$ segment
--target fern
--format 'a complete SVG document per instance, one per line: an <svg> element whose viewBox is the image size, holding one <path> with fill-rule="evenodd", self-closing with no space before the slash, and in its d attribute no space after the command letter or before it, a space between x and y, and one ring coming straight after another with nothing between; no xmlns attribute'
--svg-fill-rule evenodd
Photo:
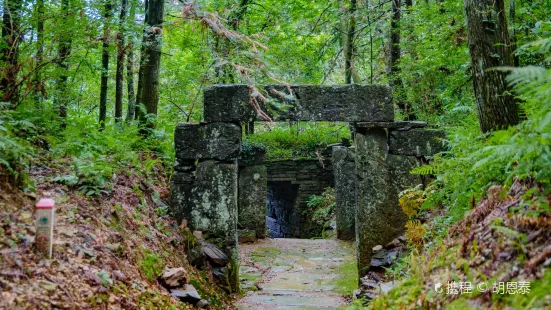
<svg viewBox="0 0 551 310"><path fill-rule="evenodd" d="M434 165L426 165L420 166L415 168L410 171L410 174L423 175L435 175L440 173L440 167L436 165L432 164Z"/></svg>

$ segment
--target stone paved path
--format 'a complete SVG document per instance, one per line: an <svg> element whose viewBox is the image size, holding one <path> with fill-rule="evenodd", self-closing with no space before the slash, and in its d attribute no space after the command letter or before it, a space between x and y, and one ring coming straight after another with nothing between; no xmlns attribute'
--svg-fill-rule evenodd
<svg viewBox="0 0 551 310"><path fill-rule="evenodd" d="M258 241L254 244L241 244L239 250L241 288L246 291L246 295L238 302L237 309L336 309L347 304L347 300L342 294L350 295L355 288L357 281L356 277L355 256L351 245L342 241L332 240L283 239L267 239Z"/></svg>

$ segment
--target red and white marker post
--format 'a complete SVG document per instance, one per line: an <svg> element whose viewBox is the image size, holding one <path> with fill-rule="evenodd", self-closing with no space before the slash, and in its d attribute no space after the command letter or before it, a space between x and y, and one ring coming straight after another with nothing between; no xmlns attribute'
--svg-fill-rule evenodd
<svg viewBox="0 0 551 310"><path fill-rule="evenodd" d="M47 257L49 260L52 256L52 247L53 235L55 204L55 200L48 198L40 199L36 206L36 236L35 238L36 254L43 257Z"/></svg>

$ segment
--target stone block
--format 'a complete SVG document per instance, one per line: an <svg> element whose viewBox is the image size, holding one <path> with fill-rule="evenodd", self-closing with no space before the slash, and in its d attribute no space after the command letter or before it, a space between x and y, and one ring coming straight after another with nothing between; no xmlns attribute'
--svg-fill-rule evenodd
<svg viewBox="0 0 551 310"><path fill-rule="evenodd" d="M256 232L253 230L245 229L243 229L238 231L238 239L239 243L254 243L256 240Z"/></svg>
<svg viewBox="0 0 551 310"><path fill-rule="evenodd" d="M399 130L390 132L389 146L391 154L397 155L418 156L416 157L425 156L430 156L446 150L442 140L446 138L446 132L439 130L411 129L413 130Z"/></svg>
<svg viewBox="0 0 551 310"><path fill-rule="evenodd" d="M268 112L273 120L326 121L373 122L388 122L394 120L394 111L391 90L388 86L382 85L354 85L295 85L291 86L277 85L271 85L260 87L272 98L288 106L287 111L275 106L270 106L267 110L264 103L260 102L263 111ZM251 92L249 85L212 85L205 88L204 93L204 119L208 122L241 122L255 120L261 120L250 104Z"/></svg>
<svg viewBox="0 0 551 310"><path fill-rule="evenodd" d="M405 222L407 218L398 204L398 195L394 186L391 170L388 161L388 150L386 129L378 128L358 131L355 136L356 153L355 157L357 185L356 214L356 238L358 261L358 267L361 276L365 275L371 263L372 248L379 244L386 244L391 241L403 231Z"/></svg>
<svg viewBox="0 0 551 310"><path fill-rule="evenodd" d="M356 186L354 149L340 146L333 147L332 160L335 184L336 204L336 224L337 238L341 240L355 240L355 196Z"/></svg>
<svg viewBox="0 0 551 310"><path fill-rule="evenodd" d="M229 123L205 123L199 124L185 123L181 123L176 126L174 137L176 156L177 161L185 163L191 160L203 159L232 160L238 158L241 148L241 127L235 124Z"/></svg>
<svg viewBox="0 0 551 310"><path fill-rule="evenodd" d="M239 207L238 218L239 227L254 230L257 238L265 238L266 224L266 211L267 189L267 170L265 166L258 165L260 166L253 166L241 167L239 171L239 186L238 203Z"/></svg>
<svg viewBox="0 0 551 310"><path fill-rule="evenodd" d="M393 185L396 192L398 194L408 188L414 187L420 184L423 184L423 178L419 175L414 175L409 172L413 169L420 166L420 164L416 157L412 156L394 155L389 155L387 159L388 164L390 167L391 176Z"/></svg>
<svg viewBox="0 0 551 310"><path fill-rule="evenodd" d="M230 163L210 160L198 162L194 181L190 183L178 183L174 182L171 191L171 209L178 220L187 219L190 230L200 230L211 238L220 239L223 247L228 249L235 248L237 241L237 182L238 174L236 161Z"/></svg>

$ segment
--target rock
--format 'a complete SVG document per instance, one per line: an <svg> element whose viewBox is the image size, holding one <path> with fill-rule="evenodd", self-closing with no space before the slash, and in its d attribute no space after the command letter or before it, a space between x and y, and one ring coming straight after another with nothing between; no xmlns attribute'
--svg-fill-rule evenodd
<svg viewBox="0 0 551 310"><path fill-rule="evenodd" d="M82 258L85 255L90 258L94 258L97 256L95 252L93 250L77 245L73 247L73 251L78 254L76 255Z"/></svg>
<svg viewBox="0 0 551 310"><path fill-rule="evenodd" d="M237 159L241 150L241 127L235 124L229 123L216 122L214 123L205 123L199 124L185 123L181 123L176 126L174 136L176 157L179 162L182 161L202 159L230 160Z"/></svg>
<svg viewBox="0 0 551 310"><path fill-rule="evenodd" d="M238 193L238 219L239 227L255 231L256 233L254 238L264 238L266 230L266 210L267 188L267 169L265 165L241 167L239 170ZM241 237L240 238L239 242L242 242Z"/></svg>
<svg viewBox="0 0 551 310"><path fill-rule="evenodd" d="M233 292L232 287L230 271L227 266L225 267L216 267L212 268L212 274L214 278L216 284L221 288L227 292ZM236 283L238 286L238 278Z"/></svg>
<svg viewBox="0 0 551 310"><path fill-rule="evenodd" d="M397 248L402 246L403 245L401 241L400 242L399 238L397 238L393 239L390 243L388 243L386 247L389 248Z"/></svg>
<svg viewBox="0 0 551 310"><path fill-rule="evenodd" d="M397 155L419 156L432 156L437 153L445 151L445 145L443 141L446 137L446 132L439 130L413 129L412 130L396 131L390 132L389 143L389 153Z"/></svg>
<svg viewBox="0 0 551 310"><path fill-rule="evenodd" d="M38 280L40 287L50 292L54 292L57 288L57 284L54 283L46 280Z"/></svg>
<svg viewBox="0 0 551 310"><path fill-rule="evenodd" d="M188 220L186 219L182 219L180 226L182 228L187 228L188 224Z"/></svg>
<svg viewBox="0 0 551 310"><path fill-rule="evenodd" d="M166 287L169 288L180 287L188 282L188 274L187 270L181 267L177 268L171 268L165 267L165 268L159 277L160 282Z"/></svg>
<svg viewBox="0 0 551 310"><path fill-rule="evenodd" d="M22 211L19 217L19 220L26 224L32 224L33 222L33 217L31 212L26 211Z"/></svg>
<svg viewBox="0 0 551 310"><path fill-rule="evenodd" d="M78 235L83 238L86 244L91 245L95 242L93 238L93 237L88 234L81 231L80 232L79 230Z"/></svg>
<svg viewBox="0 0 551 310"><path fill-rule="evenodd" d="M256 232L253 230L239 230L238 233L238 237L239 243L254 243L256 240Z"/></svg>
<svg viewBox="0 0 551 310"><path fill-rule="evenodd" d="M339 146L333 148L332 161L334 172L336 203L335 213L336 221L337 238L341 240L355 240L355 192L356 188L355 171L354 149Z"/></svg>
<svg viewBox="0 0 551 310"><path fill-rule="evenodd" d="M126 282L128 279L126 275L122 272L118 270L115 270L113 273L113 277L114 279L119 281Z"/></svg>
<svg viewBox="0 0 551 310"><path fill-rule="evenodd" d="M398 285L398 282L396 281L391 281L389 282L383 282L379 283L379 289L380 293L385 294L389 292L391 290Z"/></svg>
<svg viewBox="0 0 551 310"><path fill-rule="evenodd" d="M375 253L383 249L383 246L382 245L378 245L372 248L374 254Z"/></svg>
<svg viewBox="0 0 551 310"><path fill-rule="evenodd" d="M375 295L372 291L368 290L364 290L358 289L355 291L354 292L354 299L356 300L360 299L359 300L369 301L372 300L375 296Z"/></svg>
<svg viewBox="0 0 551 310"><path fill-rule="evenodd" d="M121 244L119 243L107 243L103 246L107 249L114 253L116 253L120 251L121 249Z"/></svg>
<svg viewBox="0 0 551 310"><path fill-rule="evenodd" d="M194 232L193 230L193 236L194 236L199 240L203 239L202 231L195 230Z"/></svg>
<svg viewBox="0 0 551 310"><path fill-rule="evenodd" d="M275 107L270 107L276 110L278 115L272 115L273 120L333 121L363 122L380 121L394 121L394 112L391 89L387 86L381 85L355 85L293 85L289 86L279 85L269 85L261 87L274 99L291 107L286 111L279 110ZM249 85L212 85L204 88L204 119L208 122L217 122L221 121L234 122L240 122L258 119L257 114L249 103L251 98ZM269 111L263 102L258 100L264 111Z"/></svg>
<svg viewBox="0 0 551 310"><path fill-rule="evenodd" d="M199 308L205 308L209 306L210 305L208 301L204 299L201 299L195 306Z"/></svg>
<svg viewBox="0 0 551 310"><path fill-rule="evenodd" d="M371 279L361 278L360 277L360 282L362 287L368 289L373 289L377 287L377 281Z"/></svg>
<svg viewBox="0 0 551 310"><path fill-rule="evenodd" d="M226 266L229 262L230 260L227 255L218 248L218 247L211 243L201 240L201 243L203 250L204 253L208 259L217 265L222 266Z"/></svg>
<svg viewBox="0 0 551 310"><path fill-rule="evenodd" d="M189 249L186 254L187 254L188 261L189 261L191 265L197 268L201 268L205 263L205 257L206 257L202 248L202 247L199 246L192 249Z"/></svg>
<svg viewBox="0 0 551 310"><path fill-rule="evenodd" d="M196 304L202 299L195 288L191 285L190 284L186 284L183 290L170 290L171 295L180 299L181 301L194 305Z"/></svg>
<svg viewBox="0 0 551 310"><path fill-rule="evenodd" d="M384 249L382 249L372 256L371 261L371 266L374 267L386 267L391 265L392 263L396 258L398 253L397 251L388 251Z"/></svg>

